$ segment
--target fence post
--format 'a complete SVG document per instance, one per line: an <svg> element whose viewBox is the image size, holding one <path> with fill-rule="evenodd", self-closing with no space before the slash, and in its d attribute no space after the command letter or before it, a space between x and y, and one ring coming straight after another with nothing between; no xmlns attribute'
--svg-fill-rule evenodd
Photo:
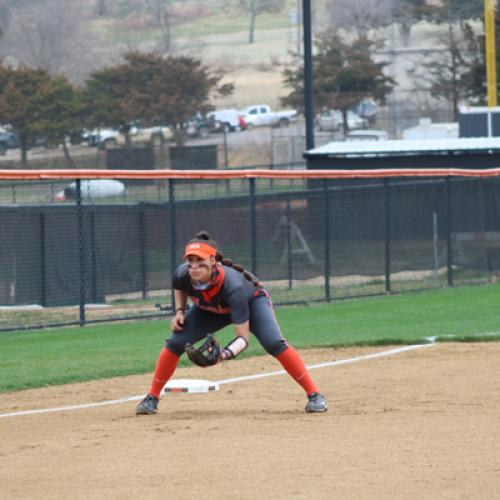
<svg viewBox="0 0 500 500"><path fill-rule="evenodd" d="M391 194L389 180L388 178L384 178L384 201L385 223L385 289L386 293L391 293L391 208Z"/></svg>
<svg viewBox="0 0 500 500"><path fill-rule="evenodd" d="M325 280L324 284L325 290L325 299L328 303L331 299L330 280L330 249L331 245L330 236L330 214L329 189L329 179L324 178L323 181L324 215L324 270Z"/></svg>
<svg viewBox="0 0 500 500"><path fill-rule="evenodd" d="M168 184L169 199L170 227L170 259L171 277L173 277L175 273L176 267L176 248L177 244L176 239L176 215L175 192L175 188L174 179L169 179ZM174 313L176 308L175 299L175 294L173 286L171 290L171 295L172 313Z"/></svg>
<svg viewBox="0 0 500 500"><path fill-rule="evenodd" d="M83 211L81 189L81 179L76 179L76 192L77 214L78 247L79 271L79 283L80 287L79 294L79 326L85 326L85 305L86 299L85 262L84 252L83 215Z"/></svg>
<svg viewBox="0 0 500 500"><path fill-rule="evenodd" d="M223 137L224 157L224 168L227 169L228 167L228 151L227 132L227 128L226 124L223 124Z"/></svg>
<svg viewBox="0 0 500 500"><path fill-rule="evenodd" d="M448 286L453 286L452 259L452 186L450 177L446 177L445 180L446 200L447 222L446 234L447 256L447 280Z"/></svg>
<svg viewBox="0 0 500 500"><path fill-rule="evenodd" d="M249 178L250 186L250 225L251 255L251 269L252 273L256 274L257 270L257 239L256 216L256 193L255 178Z"/></svg>
<svg viewBox="0 0 500 500"><path fill-rule="evenodd" d="M286 199L286 221L287 253L288 277L288 288L291 289L293 288L293 272L292 251L291 216L291 207L289 194Z"/></svg>
<svg viewBox="0 0 500 500"><path fill-rule="evenodd" d="M97 302L97 279L98 281L97 272L97 253L96 238L95 209L93 205L90 214L90 228L91 236L90 234L91 254L91 261L92 283L92 300L94 303Z"/></svg>
<svg viewBox="0 0 500 500"><path fill-rule="evenodd" d="M45 307L47 302L46 297L46 225L45 214L42 212L40 215L40 267L41 289L41 294L40 298L41 306Z"/></svg>
<svg viewBox="0 0 500 500"><path fill-rule="evenodd" d="M147 278L147 267L146 244L146 220L144 212L144 209L141 209L138 214L139 232L139 253L140 261L141 277L142 297L144 301L147 297L147 289L148 285Z"/></svg>
<svg viewBox="0 0 500 500"><path fill-rule="evenodd" d="M488 206L495 206L488 203L490 196L489 198L488 182L492 180L490 179L479 178L479 183L480 205L481 221L481 225L480 230L484 232L489 231L488 216ZM488 279L491 280L493 268L490 253L487 248L485 257L486 263L486 269L488 273Z"/></svg>

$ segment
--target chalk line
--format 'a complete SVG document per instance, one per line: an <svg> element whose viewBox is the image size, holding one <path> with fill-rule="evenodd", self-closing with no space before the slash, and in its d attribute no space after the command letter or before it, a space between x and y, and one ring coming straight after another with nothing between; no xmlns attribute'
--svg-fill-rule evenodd
<svg viewBox="0 0 500 500"><path fill-rule="evenodd" d="M140 400L144 398L145 394L118 399L92 403L51 408L40 409L20 411L10 413L0 414L0 419L3 418L68 411L72 411L126 403L127 402ZM362 361L374 359L432 346L436 344L432 342L425 344L418 344L401 347L388 350L346 359L326 362L307 366L308 370L318 369L327 367L344 365ZM286 374L285 369L276 371L225 379L217 381L218 385L223 385L253 380Z"/></svg>
<svg viewBox="0 0 500 500"><path fill-rule="evenodd" d="M366 360L368 360L400 353L434 345L433 343L427 343L425 344L412 345L380 352L360 356L343 360L330 361L312 365L307 365L308 370L312 370L326 367L344 365ZM220 380L216 382L220 385L258 379L263 378L285 374L288 373L284 370L279 370L277 371L264 373Z"/></svg>

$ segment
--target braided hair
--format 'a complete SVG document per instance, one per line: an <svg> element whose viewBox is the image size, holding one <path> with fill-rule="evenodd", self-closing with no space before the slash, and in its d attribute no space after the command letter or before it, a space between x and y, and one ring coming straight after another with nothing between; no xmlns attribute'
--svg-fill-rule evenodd
<svg viewBox="0 0 500 500"><path fill-rule="evenodd" d="M241 272L247 280L252 282L255 287L263 286L262 285L259 280L256 279L251 273L246 270L240 265L235 263L231 260L224 257L224 256L220 251L216 242L213 240L208 232L203 230L196 234L194 238L189 241L189 243L206 243L216 249L217 253L216 252L215 260L226 266L231 267L237 271Z"/></svg>

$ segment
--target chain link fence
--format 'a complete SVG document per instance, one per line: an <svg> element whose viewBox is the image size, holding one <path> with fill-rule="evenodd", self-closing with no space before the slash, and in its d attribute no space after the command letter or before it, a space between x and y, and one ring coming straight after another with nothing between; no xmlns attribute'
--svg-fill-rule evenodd
<svg viewBox="0 0 500 500"><path fill-rule="evenodd" d="M225 255L257 274L269 289L276 304L302 303L494 281L500 276L500 182L498 178L406 178L367 180L265 178L239 178L207 180L161 179L110 181L121 189L105 195L96 188L110 180L42 181L0 181L0 331L59 325L76 325L111 320L158 317L172 311L171 275L181 261L184 244L200 229L209 230Z"/></svg>

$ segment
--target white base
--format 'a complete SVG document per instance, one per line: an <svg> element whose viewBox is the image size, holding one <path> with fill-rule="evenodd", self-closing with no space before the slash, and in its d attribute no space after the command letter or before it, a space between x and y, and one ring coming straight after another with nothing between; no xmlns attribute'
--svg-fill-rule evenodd
<svg viewBox="0 0 500 500"><path fill-rule="evenodd" d="M164 388L164 393L206 393L210 391L214 391L220 388L218 383L207 380L195 379L177 379L168 381Z"/></svg>

